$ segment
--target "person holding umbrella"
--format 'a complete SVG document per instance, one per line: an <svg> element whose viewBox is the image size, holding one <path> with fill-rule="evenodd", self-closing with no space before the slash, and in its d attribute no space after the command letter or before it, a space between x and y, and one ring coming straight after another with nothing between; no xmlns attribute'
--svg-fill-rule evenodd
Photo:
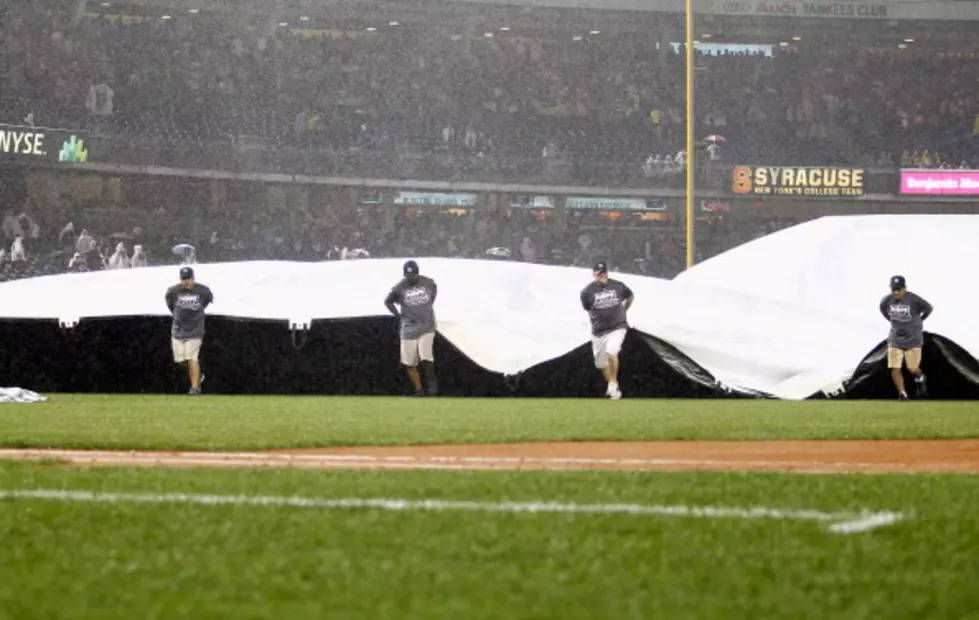
<svg viewBox="0 0 979 620"><path fill-rule="evenodd" d="M186 243L176 244L172 249L172 253L177 256L181 257L181 264L186 265L193 265L197 263L196 254L196 247Z"/></svg>

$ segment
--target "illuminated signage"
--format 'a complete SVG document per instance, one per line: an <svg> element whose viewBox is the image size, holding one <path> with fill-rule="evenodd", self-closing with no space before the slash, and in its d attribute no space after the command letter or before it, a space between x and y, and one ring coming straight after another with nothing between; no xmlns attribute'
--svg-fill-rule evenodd
<svg viewBox="0 0 979 620"><path fill-rule="evenodd" d="M86 136L72 131L24 126L0 124L0 160L21 162L40 161L76 164L87 163L89 159L89 150Z"/></svg>
<svg viewBox="0 0 979 620"><path fill-rule="evenodd" d="M512 208L523 208L535 210L550 209L554 208L554 202L550 196L536 195L538 196L524 195L515 195L510 197L509 206Z"/></svg>
<svg viewBox="0 0 979 620"><path fill-rule="evenodd" d="M655 199L625 198L609 197L568 197L566 201L566 208L570 210L591 210L614 211L665 211L669 209L666 201Z"/></svg>
<svg viewBox="0 0 979 620"><path fill-rule="evenodd" d="M974 196L979 195L979 171L963 170L901 170L901 195L937 195L960 196Z"/></svg>
<svg viewBox="0 0 979 620"><path fill-rule="evenodd" d="M477 195L470 193L449 193L427 192L402 191L395 194L393 202L398 205L423 206L454 207L471 209L476 207Z"/></svg>
<svg viewBox="0 0 979 620"><path fill-rule="evenodd" d="M738 166L733 169L731 191L736 194L800 196L863 196L866 173L864 169L855 168L795 167Z"/></svg>

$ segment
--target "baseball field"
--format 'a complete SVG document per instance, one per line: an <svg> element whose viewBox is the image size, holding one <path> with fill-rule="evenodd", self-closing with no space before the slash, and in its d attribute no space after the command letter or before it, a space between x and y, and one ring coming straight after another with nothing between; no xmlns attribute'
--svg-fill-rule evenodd
<svg viewBox="0 0 979 620"><path fill-rule="evenodd" d="M847 618L979 619L979 404L963 402L760 401L756 400L594 400L101 396L52 395L48 403L0 406L0 618L279 618L408 619Z"/></svg>

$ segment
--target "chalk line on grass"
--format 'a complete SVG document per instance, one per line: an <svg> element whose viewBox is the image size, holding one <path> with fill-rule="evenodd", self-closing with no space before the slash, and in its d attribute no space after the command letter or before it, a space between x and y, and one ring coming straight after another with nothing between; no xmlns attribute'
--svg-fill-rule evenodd
<svg viewBox="0 0 979 620"><path fill-rule="evenodd" d="M77 491L49 489L19 490L0 490L0 500L43 500L116 504L122 503L217 505L256 506L332 509L369 509L391 511L468 511L472 512L541 514L545 513L622 515L724 519L806 521L828 523L830 532L844 535L862 533L894 524L907 517L900 512L827 512L815 510L798 510L763 507L740 508L736 507L670 505L557 503L553 502L487 502L432 499L354 498L319 498L295 496L257 496L172 493L160 494Z"/></svg>

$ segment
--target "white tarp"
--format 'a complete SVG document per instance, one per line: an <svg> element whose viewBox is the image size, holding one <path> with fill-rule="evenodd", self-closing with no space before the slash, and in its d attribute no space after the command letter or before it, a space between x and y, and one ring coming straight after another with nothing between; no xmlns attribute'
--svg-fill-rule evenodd
<svg viewBox="0 0 979 620"><path fill-rule="evenodd" d="M887 335L887 325L877 308L893 273L907 275L909 286L937 307L926 328L953 340L977 358L979 337L965 313L977 296L972 284L950 275L976 265L979 258L979 216L870 216L826 218L751 242L699 266L673 281L615 273L637 293L630 318L633 327L673 345L724 384L792 399L805 398L824 389L834 389L851 375L859 361ZM589 340L589 320L579 304L579 290L591 280L590 270L495 261L419 258L421 270L439 283L437 310L439 331L477 364L491 371L512 374L566 354ZM213 289L216 300L208 314L303 323L315 319L384 316L383 298L400 277L402 259L311 263L276 261L196 265L197 279ZM43 318L71 322L87 317L167 315L163 292L177 280L177 266L42 277L0 284L0 318Z"/></svg>
<svg viewBox="0 0 979 620"><path fill-rule="evenodd" d="M0 388L0 404L22 403L30 403L45 402L47 398L35 392L21 388L13 387L15 388Z"/></svg>

